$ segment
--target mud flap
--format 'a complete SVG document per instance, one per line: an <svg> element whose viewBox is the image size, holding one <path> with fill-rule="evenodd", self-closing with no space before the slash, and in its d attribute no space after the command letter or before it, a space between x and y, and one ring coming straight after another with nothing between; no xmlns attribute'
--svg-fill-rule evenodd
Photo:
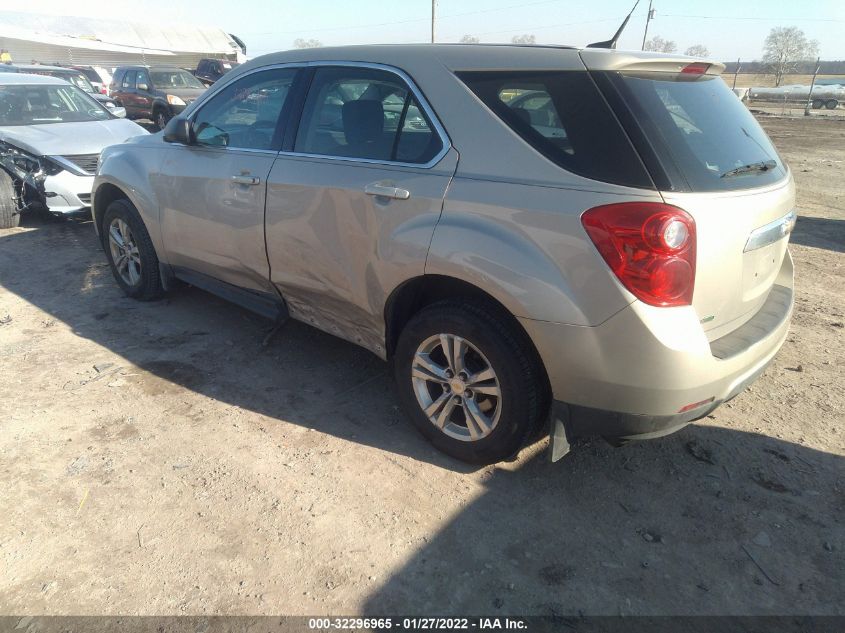
<svg viewBox="0 0 845 633"><path fill-rule="evenodd" d="M570 452L570 446L569 435L567 429L568 408L557 404L552 409L552 414L550 417L550 431L549 458L551 462L556 462Z"/></svg>

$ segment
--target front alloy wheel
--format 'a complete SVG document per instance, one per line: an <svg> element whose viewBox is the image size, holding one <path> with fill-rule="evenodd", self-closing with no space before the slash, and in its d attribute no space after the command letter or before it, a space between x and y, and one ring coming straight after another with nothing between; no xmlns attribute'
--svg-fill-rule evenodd
<svg viewBox="0 0 845 633"><path fill-rule="evenodd" d="M127 296L141 300L154 300L162 294L162 289L158 258L147 230L142 219L137 210L127 199L118 199L110 203L106 209L101 226L102 245L108 259L115 279Z"/></svg>
<svg viewBox="0 0 845 633"><path fill-rule="evenodd" d="M136 286L141 278L141 259L139 250L129 225L122 218L114 218L110 224L108 234L109 247L115 267L122 280L129 286Z"/></svg>

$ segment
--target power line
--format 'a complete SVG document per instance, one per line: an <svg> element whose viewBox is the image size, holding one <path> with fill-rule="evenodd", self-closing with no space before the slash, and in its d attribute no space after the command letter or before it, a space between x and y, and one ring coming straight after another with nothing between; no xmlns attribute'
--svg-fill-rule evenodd
<svg viewBox="0 0 845 633"><path fill-rule="evenodd" d="M243 35L279 35L305 33L314 33L347 30L385 26L389 26L421 22L429 22L431 17L424 17L405 20L355 25L351 25L335 27L327 27L316 29L306 29L283 31L259 32L242 32ZM517 5L512 5L436 16L438 20L489 13L527 7L557 3L564 1L562 0L537 0L539 1L530 2Z"/></svg>
<svg viewBox="0 0 845 633"><path fill-rule="evenodd" d="M722 16L690 15L682 14L661 14L661 17L674 17L679 18L702 19L729 20L771 21L786 22L804 21L817 22L845 22L845 19L827 18L776 18L752 16L748 17Z"/></svg>

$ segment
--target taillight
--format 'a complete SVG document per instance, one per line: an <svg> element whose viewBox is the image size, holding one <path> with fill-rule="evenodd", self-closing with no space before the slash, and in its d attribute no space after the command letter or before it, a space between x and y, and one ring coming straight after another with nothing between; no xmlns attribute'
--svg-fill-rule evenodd
<svg viewBox="0 0 845 633"><path fill-rule="evenodd" d="M650 305L666 307L691 304L694 290L696 243L695 222L689 214L680 208L661 203L645 202L629 202L601 206L590 209L581 216L582 224L601 255L624 286L640 300Z"/></svg>

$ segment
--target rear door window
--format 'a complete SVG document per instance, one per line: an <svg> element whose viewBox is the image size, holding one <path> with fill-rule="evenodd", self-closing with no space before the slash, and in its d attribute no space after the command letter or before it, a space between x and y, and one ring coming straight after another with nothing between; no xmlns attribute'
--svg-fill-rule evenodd
<svg viewBox="0 0 845 633"><path fill-rule="evenodd" d="M365 68L341 67L317 68L307 99L293 151L310 154L418 164L425 164L434 159L443 147L441 140L414 94L400 77L387 71Z"/></svg>
<svg viewBox="0 0 845 633"><path fill-rule="evenodd" d="M645 188L654 188L650 177L624 132L587 72L547 71L475 71L456 73L489 109L534 149L561 167L585 177L610 183Z"/></svg>
<svg viewBox="0 0 845 633"><path fill-rule="evenodd" d="M772 184L786 177L786 169L772 144L754 117L719 76L651 72L647 73L597 73L597 79L622 119L630 129L632 137L644 153L652 153L664 173L657 179L665 179L669 189L683 191L713 191L742 189Z"/></svg>

